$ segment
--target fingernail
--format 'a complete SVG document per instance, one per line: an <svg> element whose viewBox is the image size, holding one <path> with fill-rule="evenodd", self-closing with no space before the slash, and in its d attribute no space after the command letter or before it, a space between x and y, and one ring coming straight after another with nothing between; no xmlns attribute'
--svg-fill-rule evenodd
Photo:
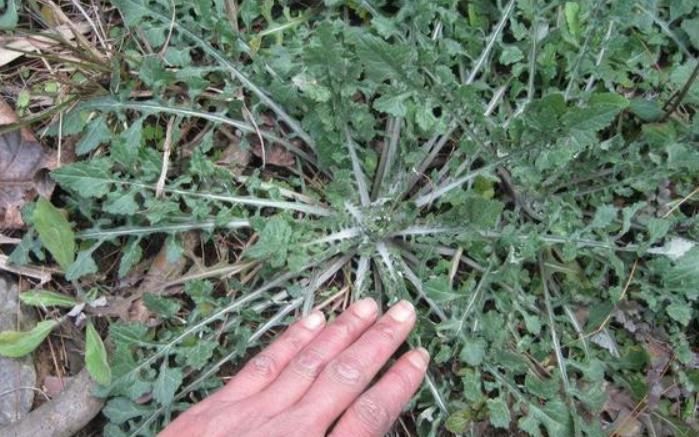
<svg viewBox="0 0 699 437"><path fill-rule="evenodd" d="M352 310L358 317L363 318L368 318L374 316L377 310L377 306L375 301L371 298L365 298L356 302L353 306Z"/></svg>
<svg viewBox="0 0 699 437"><path fill-rule="evenodd" d="M318 328L325 323L325 318L322 312L318 311L314 311L309 315L305 318L304 318L302 322L305 327L310 330L314 330Z"/></svg>
<svg viewBox="0 0 699 437"><path fill-rule="evenodd" d="M398 322L405 322L413 316L414 312L414 308L412 304L406 300L402 300L395 305L387 312L391 317Z"/></svg>
<svg viewBox="0 0 699 437"><path fill-rule="evenodd" d="M429 364L430 358L428 351L421 347L410 352L407 358L410 362L413 365L417 368L421 370L425 370Z"/></svg>

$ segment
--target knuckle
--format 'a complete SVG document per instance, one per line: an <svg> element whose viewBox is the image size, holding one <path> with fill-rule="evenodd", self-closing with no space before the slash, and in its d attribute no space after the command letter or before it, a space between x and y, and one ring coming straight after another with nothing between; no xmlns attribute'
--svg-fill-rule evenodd
<svg viewBox="0 0 699 437"><path fill-rule="evenodd" d="M293 362L292 369L301 376L312 378L316 378L322 369L324 358L323 354L316 349L307 349L300 353Z"/></svg>
<svg viewBox="0 0 699 437"><path fill-rule="evenodd" d="M340 384L352 386L362 384L364 377L364 367L358 359L350 356L341 356L333 362L330 368L330 374L332 378Z"/></svg>
<svg viewBox="0 0 699 437"><path fill-rule="evenodd" d="M290 332L282 338L286 346L293 351L296 351L300 349L304 346L305 342L303 337L297 333Z"/></svg>
<svg viewBox="0 0 699 437"><path fill-rule="evenodd" d="M259 378L270 378L276 374L277 366L276 362L272 356L268 354L262 354L257 356L249 363L248 368L248 374L254 377Z"/></svg>
<svg viewBox="0 0 699 437"><path fill-rule="evenodd" d="M397 393L412 393L414 384L413 379L407 370L391 369L393 370L389 370L388 375L395 380L394 385Z"/></svg>
<svg viewBox="0 0 699 437"><path fill-rule="evenodd" d="M380 322L375 325L373 332L375 334L381 338L386 340L392 343L397 337L397 332L394 326L388 323L384 322Z"/></svg>
<svg viewBox="0 0 699 437"><path fill-rule="evenodd" d="M354 330L354 325L347 321L337 321L329 326L328 330L331 337L338 340L343 340L351 337Z"/></svg>
<svg viewBox="0 0 699 437"><path fill-rule="evenodd" d="M352 409L356 416L361 426L372 433L378 433L383 431L390 426L390 415L387 409L380 403L376 401L370 396L363 396L353 405Z"/></svg>

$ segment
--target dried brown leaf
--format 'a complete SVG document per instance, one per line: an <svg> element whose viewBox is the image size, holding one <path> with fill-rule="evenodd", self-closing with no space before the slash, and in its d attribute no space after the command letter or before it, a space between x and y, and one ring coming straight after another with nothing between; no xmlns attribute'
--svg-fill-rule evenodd
<svg viewBox="0 0 699 437"><path fill-rule="evenodd" d="M55 185L48 176L48 170L54 169L57 165L56 154L47 150L36 141L32 133L26 129L22 129L21 134L18 130L0 134L0 228L20 228L24 226L21 214L21 209L26 203L32 201L38 193L49 198ZM13 123L17 121L16 115L6 103L0 101L0 126Z"/></svg>

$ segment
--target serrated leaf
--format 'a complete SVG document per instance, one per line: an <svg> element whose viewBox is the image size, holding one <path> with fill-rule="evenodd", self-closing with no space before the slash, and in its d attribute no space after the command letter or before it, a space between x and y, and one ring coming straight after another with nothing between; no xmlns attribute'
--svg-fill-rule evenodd
<svg viewBox="0 0 699 437"><path fill-rule="evenodd" d="M610 93L604 93L591 97L588 107L569 109L563 117L564 123L575 131L580 132L588 131L595 132L607 127L622 110L626 108L629 104L628 100L621 96Z"/></svg>
<svg viewBox="0 0 699 437"><path fill-rule="evenodd" d="M684 326L688 326L689 323L692 319L692 314L693 310L690 305L677 303L672 304L667 306L666 309L667 314L674 320L678 322Z"/></svg>
<svg viewBox="0 0 699 437"><path fill-rule="evenodd" d="M131 270L142 258L143 251L140 245L140 239L134 238L127 244L122 254L118 271L118 277L121 278L125 277Z"/></svg>
<svg viewBox="0 0 699 437"><path fill-rule="evenodd" d="M42 197L37 202L32 217L32 221L40 240L43 245L51 254L59 265L65 270L72 264L75 256L75 235L69 222L59 209L55 207L47 200Z"/></svg>
<svg viewBox="0 0 699 437"><path fill-rule="evenodd" d="M147 308L160 316L167 318L175 316L180 309L181 305L178 301L171 298L160 296L150 293L143 294L143 301Z"/></svg>
<svg viewBox="0 0 699 437"><path fill-rule="evenodd" d="M111 422L117 425L125 423L129 420L146 415L152 411L152 408L147 406L137 404L126 398L120 397L118 398L114 398L109 400L103 409L102 412Z"/></svg>
<svg viewBox="0 0 699 437"><path fill-rule="evenodd" d="M490 422L494 427L499 428L509 428L511 420L510 412L507 403L501 398L497 398L493 399L488 399L487 404L489 415Z"/></svg>
<svg viewBox="0 0 699 437"><path fill-rule="evenodd" d="M78 255L74 262L68 268L65 275L66 279L70 281L78 279L83 276L96 273L98 268L92 256L93 250L86 250L78 253Z"/></svg>
<svg viewBox="0 0 699 437"><path fill-rule="evenodd" d="M486 347L487 346L485 340L478 338L473 338L472 337L464 339L464 344L459 356L462 361L474 367L480 365L485 357Z"/></svg>
<svg viewBox="0 0 699 437"><path fill-rule="evenodd" d="M610 205L604 205L597 208L592 222L590 226L591 228L596 229L606 228L608 226L616 219L617 214L617 210L614 206Z"/></svg>
<svg viewBox="0 0 699 437"><path fill-rule="evenodd" d="M520 61L524 59L524 55L520 49L516 46L512 45L507 45L503 50L500 55L499 60L503 65L510 65Z"/></svg>
<svg viewBox="0 0 699 437"><path fill-rule="evenodd" d="M153 396L162 406L168 406L172 404L176 392L183 380L183 374L181 369L177 368L171 368L164 366L160 369L158 377L155 382L153 388Z"/></svg>
<svg viewBox="0 0 699 437"><path fill-rule="evenodd" d="M378 37L367 33L361 33L357 39L357 54L360 60L365 66L365 72L370 79L378 83L391 78L402 79L403 71L405 67L411 65L414 51L409 47L397 44L390 44Z"/></svg>
<svg viewBox="0 0 699 437"><path fill-rule="evenodd" d="M286 259L292 235L292 230L288 223L282 217L274 217L266 221L266 222L260 233L260 237L257 243L246 251L247 255L255 259L269 259L272 267L281 267L284 263Z"/></svg>
<svg viewBox="0 0 699 437"><path fill-rule="evenodd" d="M579 18L580 9L580 5L576 2L566 2L564 8L564 12L569 32L573 35L577 37L581 33Z"/></svg>
<svg viewBox="0 0 699 437"><path fill-rule="evenodd" d="M19 295L20 300L23 304L40 307L50 307L54 306L67 308L71 308L79 302L72 297L52 291L40 289L36 289L24 292Z"/></svg>
<svg viewBox="0 0 699 437"><path fill-rule="evenodd" d="M374 100L372 107L381 112L387 113L396 117L404 117L407 112L407 108L405 104L405 100L410 95L406 94L395 95L397 96L385 94Z"/></svg>
<svg viewBox="0 0 699 437"><path fill-rule="evenodd" d="M56 320L45 320L37 324L34 328L29 331L8 331L0 332L0 355L13 358L21 357L30 353L38 347L58 323Z"/></svg>
<svg viewBox="0 0 699 437"><path fill-rule="evenodd" d="M85 364L88 371L94 380L101 385L109 385L111 381L112 377L111 369L108 362L106 349L102 340L91 322L88 322L86 326Z"/></svg>
<svg viewBox="0 0 699 437"><path fill-rule="evenodd" d="M56 182L65 188L74 191L83 197L101 197L108 193L114 182L109 172L111 165L109 160L102 158L98 158L61 167L53 171L51 175Z"/></svg>
<svg viewBox="0 0 699 437"><path fill-rule="evenodd" d="M110 139L112 134L103 116L100 116L89 122L86 130L80 141L76 144L75 149L77 155L83 155L92 151L102 143L103 143Z"/></svg>
<svg viewBox="0 0 699 437"><path fill-rule="evenodd" d="M135 200L135 196L133 192L129 192L124 194L116 193L109 196L110 200L104 206L104 211L116 215L134 215L138 208L138 205Z"/></svg>

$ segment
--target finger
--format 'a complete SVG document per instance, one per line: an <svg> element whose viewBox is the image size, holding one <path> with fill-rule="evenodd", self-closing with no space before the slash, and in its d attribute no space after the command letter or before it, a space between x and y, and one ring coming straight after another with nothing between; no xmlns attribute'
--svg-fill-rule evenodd
<svg viewBox="0 0 699 437"><path fill-rule="evenodd" d="M321 332L326 320L321 311L314 311L305 318L291 325L281 336L252 359L216 394L218 399L229 401L241 400L261 391L276 379L293 358Z"/></svg>
<svg viewBox="0 0 699 437"><path fill-rule="evenodd" d="M264 407L265 413L274 415L289 407L301 398L327 363L348 347L375 321L378 309L375 300L366 297L352 305L337 318L334 322L329 325L305 348L295 357L274 383L250 400Z"/></svg>
<svg viewBox="0 0 699 437"><path fill-rule="evenodd" d="M330 435L332 437L374 437L383 436L397 419L402 409L410 400L419 387L424 377L429 361L429 353L424 349L420 348L409 352L402 356L379 381L356 400L339 421Z"/></svg>
<svg viewBox="0 0 699 437"><path fill-rule="evenodd" d="M350 347L335 358L323 371L301 402L301 406L314 405L318 420L328 426L361 394L372 379L406 338L414 325L416 319L414 308L409 302L404 300L395 305L372 327L358 340Z"/></svg>

